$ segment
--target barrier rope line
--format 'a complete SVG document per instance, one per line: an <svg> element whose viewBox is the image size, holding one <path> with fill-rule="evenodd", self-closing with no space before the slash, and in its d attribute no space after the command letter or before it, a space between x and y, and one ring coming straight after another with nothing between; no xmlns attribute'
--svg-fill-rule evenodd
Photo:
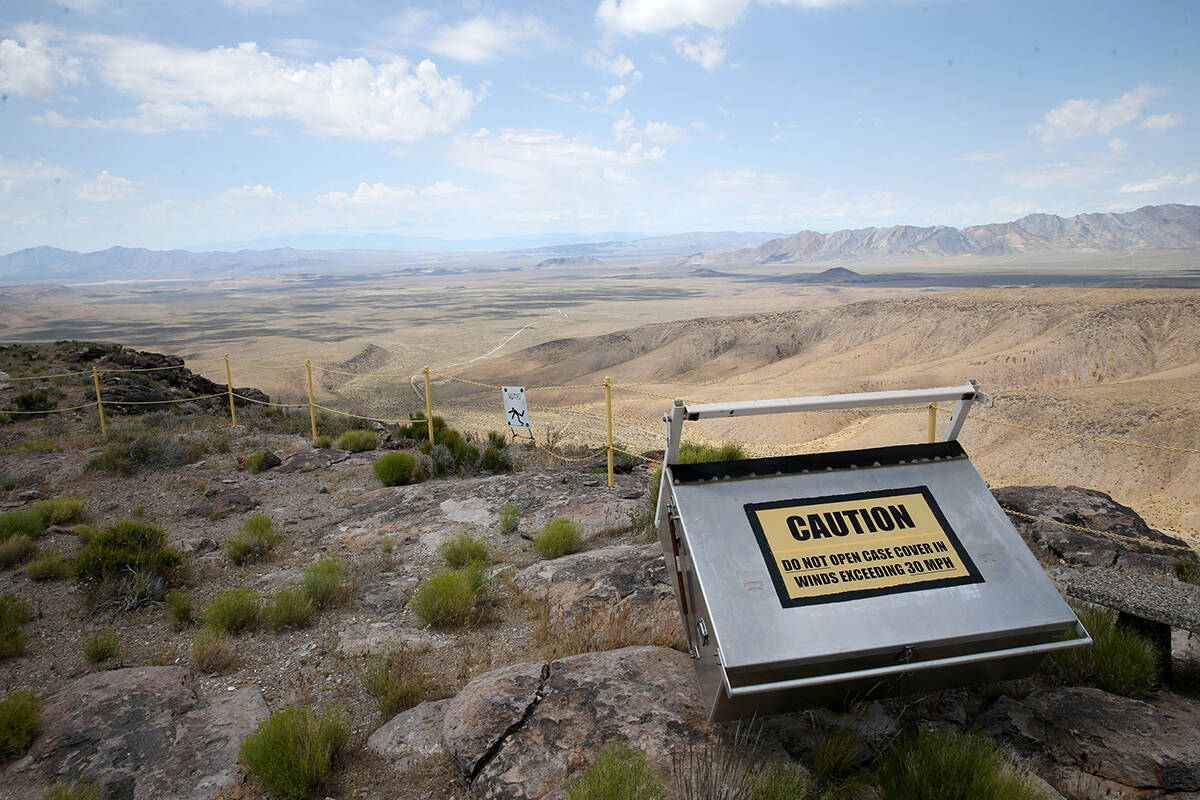
<svg viewBox="0 0 1200 800"><path fill-rule="evenodd" d="M91 409L95 408L96 403L92 402L87 404L60 408L49 409L42 411L31 411L7 410L0 412L6 415L46 415L56 413L62 413L86 408Z"/></svg>
<svg viewBox="0 0 1200 800"><path fill-rule="evenodd" d="M266 402L238 394L237 392L232 392L233 397L258 405L281 408L308 408L308 404L285 404L266 401ZM223 392L218 395L210 395L213 397L222 396L228 396L228 392Z"/></svg>
<svg viewBox="0 0 1200 800"><path fill-rule="evenodd" d="M218 393L198 396L157 401L131 401L107 399L101 397L102 401L113 406L136 405L160 405L175 404L227 396L227 391Z"/></svg>
<svg viewBox="0 0 1200 800"><path fill-rule="evenodd" d="M1072 524L1049 518L1032 515L1008 509L1004 509L1007 514L1031 520L1053 524L1070 529L1090 534L1133 542L1146 546L1196 552L1191 546L1161 542L1155 542L1115 533L1100 531Z"/></svg>
<svg viewBox="0 0 1200 800"><path fill-rule="evenodd" d="M1200 454L1200 449L1162 445L1155 445L1124 440L1092 436L1023 425L989 418L980 415L970 418L974 421L1054 436L1084 441L1091 441L1100 443L1136 447L1145 449L1196 454Z"/></svg>

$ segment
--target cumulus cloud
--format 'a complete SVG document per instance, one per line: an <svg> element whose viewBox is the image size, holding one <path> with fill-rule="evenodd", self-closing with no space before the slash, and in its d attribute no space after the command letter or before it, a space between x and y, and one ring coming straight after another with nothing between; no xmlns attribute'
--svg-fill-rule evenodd
<svg viewBox="0 0 1200 800"><path fill-rule="evenodd" d="M635 63L627 55L616 53L610 53L597 49L593 49L584 54L583 59L584 63L599 71L609 73L620 79L640 77L640 73L637 71Z"/></svg>
<svg viewBox="0 0 1200 800"><path fill-rule="evenodd" d="M1108 148L1114 153L1120 154L1125 152L1128 148L1128 143L1124 140L1120 138L1114 138L1108 142Z"/></svg>
<svg viewBox="0 0 1200 800"><path fill-rule="evenodd" d="M550 43L552 39L548 28L541 20L532 14L519 19L507 16L489 16L481 15L437 30L427 45L432 51L454 59L471 63L483 63L514 52L531 43Z"/></svg>
<svg viewBox="0 0 1200 800"><path fill-rule="evenodd" d="M353 194L339 191L331 191L318 196L317 201L323 205L339 207L349 206L371 208L410 207L427 198L444 197L466 191L462 188L446 181L439 181L425 187L393 186L379 182L372 184L360 182Z"/></svg>
<svg viewBox="0 0 1200 800"><path fill-rule="evenodd" d="M1135 183L1122 185L1118 191L1122 193L1136 193L1155 192L1164 189L1177 186L1185 186L1193 184L1200 180L1200 173L1191 173L1181 176L1173 174L1169 174Z"/></svg>
<svg viewBox="0 0 1200 800"><path fill-rule="evenodd" d="M22 26L25 33L25 44L10 38L0 40L0 91L46 99L53 96L64 86L82 81L81 63L78 58L54 50L33 26Z"/></svg>
<svg viewBox="0 0 1200 800"><path fill-rule="evenodd" d="M149 134L186 130L199 130L209 127L211 112L207 107L175 103L156 103L141 103L134 114L119 117L74 119L68 118L53 110L33 117L35 122L56 127L74 127L100 129L117 129Z"/></svg>
<svg viewBox="0 0 1200 800"><path fill-rule="evenodd" d="M1043 122L1033 125L1030 130L1047 144L1099 134L1108 134L1117 128L1138 120L1153 100L1167 92L1163 89L1143 84L1113 100L1107 101L1096 99L1076 99L1068 100L1046 113L1043 118Z"/></svg>
<svg viewBox="0 0 1200 800"><path fill-rule="evenodd" d="M664 122L649 121L643 128L639 130L631 113L627 111L613 123L613 132L618 141L627 142L636 139L644 139L661 144L666 144L684 141L688 138L686 131L680 127Z"/></svg>
<svg viewBox="0 0 1200 800"><path fill-rule="evenodd" d="M671 40L676 53L682 57L699 65L706 70L711 71L721 64L725 57L726 53L720 37L713 35L708 35L695 40L682 36L678 36Z"/></svg>
<svg viewBox="0 0 1200 800"><path fill-rule="evenodd" d="M658 161L665 157L665 150L660 147L648 147L640 142L631 142L622 150L598 147L582 136L568 136L558 131L535 129L502 128L497 133L483 128L471 135L460 135L455 138L452 156L457 163L464 167L517 182L545 184L561 187L577 187L581 183L627 184L634 181L629 169Z"/></svg>
<svg viewBox="0 0 1200 800"><path fill-rule="evenodd" d="M622 99L629 91L629 87L623 84L618 84L607 88L606 95L607 104L611 105Z"/></svg>
<svg viewBox="0 0 1200 800"><path fill-rule="evenodd" d="M111 202L127 196L133 187L133 182L127 179L110 174L107 170L103 170L94 179L79 186L75 191L76 196L84 200L100 203Z"/></svg>
<svg viewBox="0 0 1200 800"><path fill-rule="evenodd" d="M1177 126L1183 124L1183 119L1182 115L1171 113L1148 116L1138 123L1138 127L1153 133L1157 133Z"/></svg>
<svg viewBox="0 0 1200 800"><path fill-rule="evenodd" d="M719 30L734 24L742 16L750 0L601 0L596 12L597 18L604 26L624 34L655 34L682 27L700 26Z"/></svg>

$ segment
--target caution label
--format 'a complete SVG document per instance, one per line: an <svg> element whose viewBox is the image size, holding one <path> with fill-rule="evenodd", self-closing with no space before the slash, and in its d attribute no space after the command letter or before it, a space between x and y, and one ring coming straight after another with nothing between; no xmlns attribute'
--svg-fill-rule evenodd
<svg viewBox="0 0 1200 800"><path fill-rule="evenodd" d="M783 606L792 607L984 581L939 508L927 486L882 491L748 504L744 507Z"/></svg>

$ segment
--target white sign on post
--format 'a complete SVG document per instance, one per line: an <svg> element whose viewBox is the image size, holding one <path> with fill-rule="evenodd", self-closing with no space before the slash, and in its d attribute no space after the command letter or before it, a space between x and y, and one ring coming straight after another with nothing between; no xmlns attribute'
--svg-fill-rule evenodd
<svg viewBox="0 0 1200 800"><path fill-rule="evenodd" d="M506 422L509 428L531 429L525 390L524 386L503 386L502 391Z"/></svg>

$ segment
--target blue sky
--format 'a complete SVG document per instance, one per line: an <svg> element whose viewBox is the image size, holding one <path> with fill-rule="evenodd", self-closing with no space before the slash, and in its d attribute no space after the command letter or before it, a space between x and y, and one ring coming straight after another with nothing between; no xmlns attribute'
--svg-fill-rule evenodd
<svg viewBox="0 0 1200 800"><path fill-rule="evenodd" d="M831 230L898 223L968 225L1045 212L1120 211L1163 202L1200 203L1200 7L1194 2L815 0L567 0L533 3L399 3L250 0L147 2L140 0L7 0L0 13L0 253L45 244L81 251L120 245L161 249L258 240L282 242L307 234L394 234L458 239L548 233Z"/></svg>

